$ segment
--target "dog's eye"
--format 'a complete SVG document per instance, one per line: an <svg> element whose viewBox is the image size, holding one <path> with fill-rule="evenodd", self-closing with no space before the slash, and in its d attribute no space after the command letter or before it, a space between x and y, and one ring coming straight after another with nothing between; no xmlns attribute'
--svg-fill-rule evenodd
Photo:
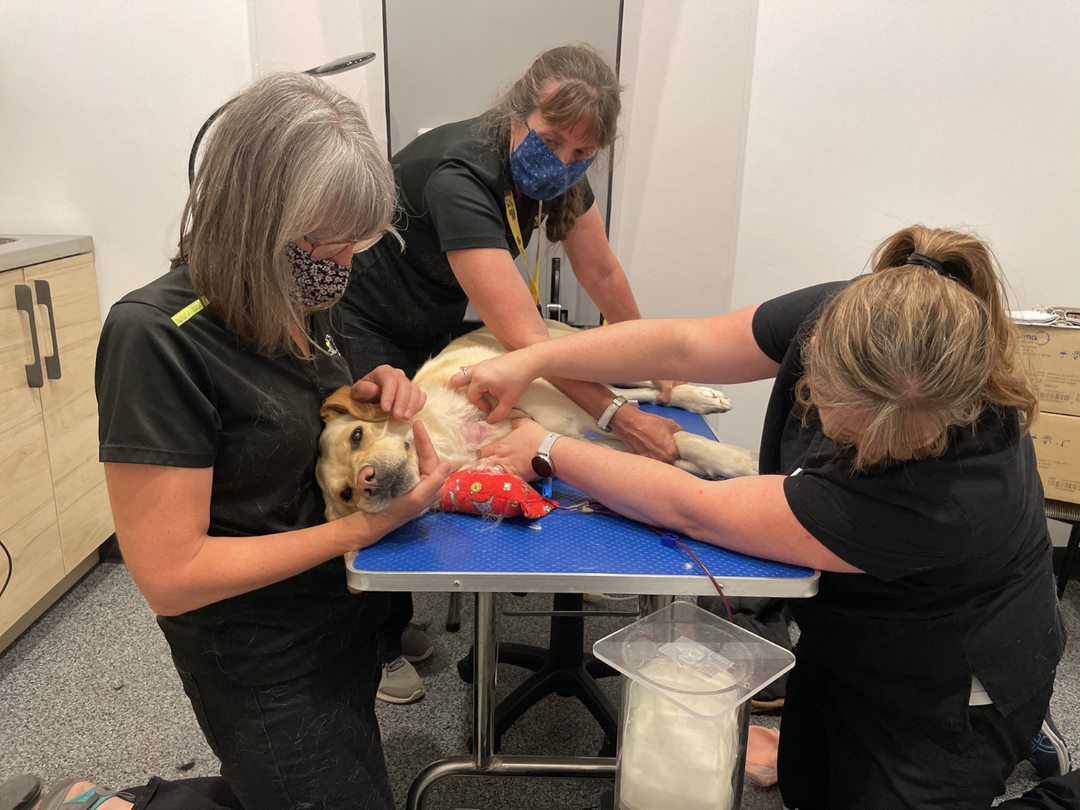
<svg viewBox="0 0 1080 810"><path fill-rule="evenodd" d="M353 495L353 491L351 487L346 486L341 490L340 495L341 499L346 502L351 501Z"/></svg>
<svg viewBox="0 0 1080 810"><path fill-rule="evenodd" d="M408 441L404 442L404 449L407 451L412 447Z"/></svg>
<svg viewBox="0 0 1080 810"><path fill-rule="evenodd" d="M363 434L362 428L358 427L351 432L350 441L353 449L357 449L361 442Z"/></svg>

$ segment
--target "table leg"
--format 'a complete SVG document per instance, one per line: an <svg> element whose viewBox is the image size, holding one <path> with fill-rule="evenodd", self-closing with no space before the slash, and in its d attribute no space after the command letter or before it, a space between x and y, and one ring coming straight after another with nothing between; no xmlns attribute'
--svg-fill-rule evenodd
<svg viewBox="0 0 1080 810"><path fill-rule="evenodd" d="M474 615L474 755L451 757L431 763L417 775L410 786L406 802L406 810L423 810L425 793L437 782L449 776L516 776L581 778L585 777L614 778L616 770L616 759L606 757L545 757L525 755L495 755L493 751L494 729L494 703L497 645L495 639L495 594L477 592ZM738 708L739 746L735 773L733 777L734 807L741 807L751 703L747 700ZM640 596L639 603L643 614L652 613L673 601L671 596Z"/></svg>
<svg viewBox="0 0 1080 810"><path fill-rule="evenodd" d="M462 596L461 592L450 592L448 599L448 606L445 627L448 632L456 632L460 629L461 611L461 604Z"/></svg>
<svg viewBox="0 0 1080 810"><path fill-rule="evenodd" d="M732 808L742 808L742 796L744 785L748 739L748 732L750 723L751 707L751 700L746 700L738 707L738 723L739 745L733 778L733 795Z"/></svg>
<svg viewBox="0 0 1080 810"><path fill-rule="evenodd" d="M524 755L510 756L495 756L492 749L494 734L494 694L496 663L495 618L495 595L491 593L477 593L474 615L474 757L458 756L437 761L423 769L411 783L406 802L406 810L422 810L426 792L435 783L448 776L522 776L578 778L586 777L611 778L615 776L615 759L604 757L544 757Z"/></svg>
<svg viewBox="0 0 1080 810"><path fill-rule="evenodd" d="M495 637L495 594L490 592L475 594L474 671L474 750L475 768L486 769L492 762L494 741L495 687L497 644Z"/></svg>
<svg viewBox="0 0 1080 810"><path fill-rule="evenodd" d="M674 597L670 595L657 595L639 595L639 615L643 618L669 605L674 601Z"/></svg>

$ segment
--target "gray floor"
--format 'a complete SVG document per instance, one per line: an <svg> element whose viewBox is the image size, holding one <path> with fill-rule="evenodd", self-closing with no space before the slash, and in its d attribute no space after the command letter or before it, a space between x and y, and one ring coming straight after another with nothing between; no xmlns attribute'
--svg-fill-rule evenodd
<svg viewBox="0 0 1080 810"><path fill-rule="evenodd" d="M201 737L152 616L122 564L100 564L0 657L0 779L25 771L35 772L48 781L79 775L116 787L142 783L153 773L168 779L216 774L217 763ZM454 663L466 652L470 638L471 604L466 604L461 633L445 632L446 596L422 593L416 600L417 619L429 623L436 653L418 666L429 694L411 707L379 704L379 717L396 797L402 806L411 779L422 766L440 757L463 753L470 722L470 688L458 680ZM462 808L572 810L598 807L605 781L453 778L443 781L428 796L431 810ZM521 718L504 739L504 753L595 755L602 741L600 731L580 705L569 699L549 698ZM1053 707L1055 718L1074 751L1080 748L1080 665L1075 644L1070 646L1059 672ZM500 638L543 645L547 630L545 619L499 617ZM781 810L779 791L748 786L743 805L751 810ZM1080 585L1073 583L1062 607L1071 638L1080 633ZM500 598L501 609L545 609L551 600L538 595ZM1016 796L1034 783L1034 772L1023 762L1010 780L1007 796ZM622 619L597 617L588 621L589 642L621 626ZM525 672L506 666L500 671L499 696L524 679ZM606 679L605 686L617 701L615 679ZM620 608L616 603L594 602L596 608Z"/></svg>

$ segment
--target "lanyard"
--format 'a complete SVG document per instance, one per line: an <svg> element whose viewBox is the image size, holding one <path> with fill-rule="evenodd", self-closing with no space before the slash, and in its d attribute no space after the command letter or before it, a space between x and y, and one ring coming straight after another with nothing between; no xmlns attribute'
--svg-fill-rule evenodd
<svg viewBox="0 0 1080 810"><path fill-rule="evenodd" d="M512 190L508 189L504 192L504 203L508 222L521 256L525 257L526 253L515 202ZM534 268L529 284L531 293L535 304L540 305L539 288L540 256L540 239L537 237L536 254ZM535 228L539 227L541 222L543 201L540 200L536 217Z"/></svg>

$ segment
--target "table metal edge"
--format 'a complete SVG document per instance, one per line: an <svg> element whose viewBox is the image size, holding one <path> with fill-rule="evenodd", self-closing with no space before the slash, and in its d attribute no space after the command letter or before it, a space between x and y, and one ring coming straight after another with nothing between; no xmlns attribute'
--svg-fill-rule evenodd
<svg viewBox="0 0 1080 810"><path fill-rule="evenodd" d="M465 592L606 593L691 595L715 595L715 588L706 576L664 575L636 575L601 573L455 572L396 571L392 572L354 570L350 568L347 572L347 585L352 592L375 591ZM819 572L815 571L807 577L727 577L714 575L728 596L803 598L814 596L818 589Z"/></svg>

